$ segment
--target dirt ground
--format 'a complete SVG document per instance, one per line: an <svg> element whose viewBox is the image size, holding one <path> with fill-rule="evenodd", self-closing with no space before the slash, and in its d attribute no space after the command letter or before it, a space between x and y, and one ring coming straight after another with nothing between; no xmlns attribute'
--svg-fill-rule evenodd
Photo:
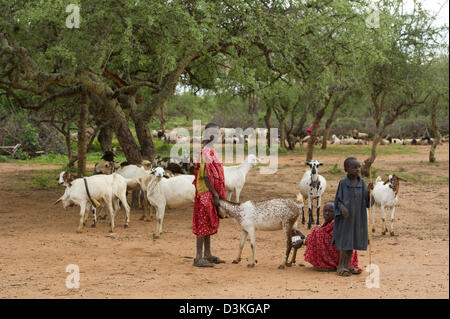
<svg viewBox="0 0 450 319"><path fill-rule="evenodd" d="M195 249L195 238L191 231L193 205L185 209L167 210L164 221L164 233L158 241L151 238L156 219L146 222L138 220L142 211L132 210L130 227L124 230L124 213L120 212L116 220L116 233L109 235L107 219L100 221L96 228L86 227L81 234L76 233L79 217L79 208L75 207L64 211L61 205L53 206L54 201L63 194L63 187L46 190L29 190L15 186L21 178L40 169L55 169L59 166L31 165L0 163L0 298L411 298L449 298L449 185L449 144L439 146L437 153L438 164L427 164L429 147L416 146L417 154L379 155L374 165L382 174L397 170L416 178L400 185L399 206L396 211L395 237L381 235L380 212L377 208L377 230L373 237L372 262L379 267L380 288L366 288L367 272L349 277L340 277L333 273L318 273L303 259L304 247L299 252L296 266L282 270L277 269L283 257L285 244L282 231L256 233L256 252L258 263L252 270L246 267L251 251L248 242L243 250L243 261L237 265L231 263L237 253L241 231L232 219L222 220L219 233L212 238L212 251L227 262L212 268L196 268L192 266ZM304 156L288 154L279 158L280 168L275 175L262 175L255 169L250 172L241 197L242 201L252 199L257 200L280 197L293 198L298 191L298 183L305 169ZM325 163L320 172L327 179L328 185L324 202L333 199L339 179L344 175L326 173L336 163L342 168L346 154L315 157ZM66 289L67 264L77 264L80 270L80 289ZM361 269L369 263L368 251L360 251L359 256ZM309 232L304 225L299 224L305 235ZM362 160L367 156L357 155Z"/></svg>

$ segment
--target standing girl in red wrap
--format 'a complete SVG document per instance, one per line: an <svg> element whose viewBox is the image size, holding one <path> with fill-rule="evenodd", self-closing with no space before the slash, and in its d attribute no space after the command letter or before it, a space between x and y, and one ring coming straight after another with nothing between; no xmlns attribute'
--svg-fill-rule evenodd
<svg viewBox="0 0 450 319"><path fill-rule="evenodd" d="M192 229L197 238L196 250L197 250L193 265L199 267L213 267L213 264L225 263L221 259L211 254L210 241L210 236L217 233L219 225L219 211L217 208L219 204L219 198L225 199L226 195L223 165L217 153L214 149L214 143L219 135L219 125L212 123L205 125L205 130L202 143L203 143L195 169L195 178L193 182L196 190L194 205L193 224Z"/></svg>

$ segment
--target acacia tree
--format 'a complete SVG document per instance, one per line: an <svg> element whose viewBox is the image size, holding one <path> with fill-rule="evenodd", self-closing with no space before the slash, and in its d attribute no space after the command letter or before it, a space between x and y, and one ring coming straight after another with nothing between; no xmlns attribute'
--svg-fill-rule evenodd
<svg viewBox="0 0 450 319"><path fill-rule="evenodd" d="M440 133L437 121L439 111L448 108L449 96L449 87L448 82L449 78L448 61L448 54L444 54L429 62L431 63L427 74L428 82L431 87L431 99L429 99L430 115L430 126L431 126L434 139L429 152L429 162L436 162L435 151L441 140L441 133Z"/></svg>
<svg viewBox="0 0 450 319"><path fill-rule="evenodd" d="M400 9L401 2L395 1L381 1L380 6L380 28L374 28L370 30L368 39L373 47L371 54L366 55L367 60L363 63L367 80L370 85L370 95L372 111L376 129L374 134L370 157L364 161L361 172L363 176L369 176L371 166L376 159L377 151L377 146L383 137L387 128L391 125L402 115L426 101L431 92L421 89L428 84L424 80L423 73L426 69L425 61L432 57L438 45L436 39L440 30L431 26L432 18L418 3L413 12L404 14Z"/></svg>
<svg viewBox="0 0 450 319"><path fill-rule="evenodd" d="M222 59L219 53L227 54L227 59L232 60L242 54L236 47L253 45L246 38L256 37L258 30L266 28L264 22L270 19L258 19L262 11L270 12L272 8L258 1L228 1L224 2L184 1L118 1L81 2L81 20L80 29L66 29L63 23L66 19L65 1L60 1L41 3L19 1L1 4L4 14L1 21L0 49L3 57L0 68L0 83L9 90L9 95L19 90L42 98L33 108L36 109L58 98L69 98L87 91L89 98L99 105L115 133L128 161L132 163L140 162L142 156L151 158L155 152L148 125L156 110L160 109L174 93L182 75L187 83L208 88L215 86ZM140 149L132 136L128 123L128 118L134 122Z"/></svg>

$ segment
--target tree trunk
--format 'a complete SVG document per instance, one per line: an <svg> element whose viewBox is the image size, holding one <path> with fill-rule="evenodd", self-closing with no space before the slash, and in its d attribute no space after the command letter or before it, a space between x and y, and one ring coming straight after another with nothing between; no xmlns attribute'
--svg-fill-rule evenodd
<svg viewBox="0 0 450 319"><path fill-rule="evenodd" d="M316 120L317 118L317 114L313 122L312 127L311 136L308 141L307 147L307 151L306 160L307 162L312 160L313 156L314 146L318 132L318 125L320 121L320 119Z"/></svg>
<svg viewBox="0 0 450 319"><path fill-rule="evenodd" d="M268 105L267 108L266 113L264 117L265 124L267 129L268 129L269 134L267 134L268 138L267 139L267 144L269 148L271 147L270 142L270 131L271 127L270 120L272 112L272 107Z"/></svg>
<svg viewBox="0 0 450 319"><path fill-rule="evenodd" d="M335 100L333 107L332 114L331 112L330 116L326 122L325 128L324 130L321 149L326 149L327 147L327 142L328 138L331 128L332 124L336 119L337 115L337 111L341 105L345 103L346 100L350 94L349 92L346 92L342 98L338 100Z"/></svg>
<svg viewBox="0 0 450 319"><path fill-rule="evenodd" d="M78 177L86 176L86 166L87 144L87 140L86 131L88 119L88 98L86 92L82 92L80 100L80 111L78 125L78 143L77 141L78 147Z"/></svg>
<svg viewBox="0 0 450 319"><path fill-rule="evenodd" d="M95 130L93 135L91 136L87 146L87 152L89 152L91 150L93 143L99 132L99 128L97 127Z"/></svg>
<svg viewBox="0 0 450 319"><path fill-rule="evenodd" d="M286 142L285 144L286 138L286 121L284 117L283 116L280 120L280 146L284 148L286 148Z"/></svg>
<svg viewBox="0 0 450 319"><path fill-rule="evenodd" d="M100 144L100 145L102 152L109 151L113 150L112 149L113 130L111 126L107 125L109 126L102 127L97 138Z"/></svg>
<svg viewBox="0 0 450 319"><path fill-rule="evenodd" d="M431 127L433 132L434 138L434 140L429 153L429 162L433 163L436 162L435 153L437 146L440 142L441 138L441 135L438 128L437 121L437 105L440 97L440 93L433 99L431 107Z"/></svg>
<svg viewBox="0 0 450 319"><path fill-rule="evenodd" d="M325 128L323 133L322 144L321 149L324 149L324 151L327 147L327 142L329 134L331 129L331 125L333 121L329 118L326 123Z"/></svg>
<svg viewBox="0 0 450 319"><path fill-rule="evenodd" d="M384 129L380 132L378 132L378 129L374 136L372 145L371 149L371 153L370 157L365 160L361 168L361 175L364 177L369 177L370 173L371 166L374 162L376 158L377 152L377 146L380 141L381 141L382 137L384 134Z"/></svg>
<svg viewBox="0 0 450 319"><path fill-rule="evenodd" d="M311 136L308 141L307 148L306 162L313 160L314 145L316 141L318 133L319 128L319 124L324 115L327 108L330 102L332 95L331 93L330 95L324 102L324 106L320 108L319 109L316 113L312 124Z"/></svg>
<svg viewBox="0 0 450 319"><path fill-rule="evenodd" d="M72 154L71 146L70 129L70 121L68 124L68 129L66 133L64 134L65 136L65 141L67 150L68 162L69 162L68 167L72 167L73 165L70 160L71 160Z"/></svg>
<svg viewBox="0 0 450 319"><path fill-rule="evenodd" d="M136 119L135 124L135 126L137 137L139 141L143 158L152 161L155 154L155 148L149 128L149 125L142 119Z"/></svg>

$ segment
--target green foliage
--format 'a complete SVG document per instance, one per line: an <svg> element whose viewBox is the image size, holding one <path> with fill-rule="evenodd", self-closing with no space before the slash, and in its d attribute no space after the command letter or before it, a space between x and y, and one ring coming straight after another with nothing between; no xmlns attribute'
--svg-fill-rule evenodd
<svg viewBox="0 0 450 319"><path fill-rule="evenodd" d="M21 149L19 149L14 153L13 157L14 159L23 160L29 160L31 158L29 154L23 150Z"/></svg>
<svg viewBox="0 0 450 319"><path fill-rule="evenodd" d="M342 174L343 172L343 170L339 168L337 163L335 163L333 167L327 171L327 173L334 174Z"/></svg>

